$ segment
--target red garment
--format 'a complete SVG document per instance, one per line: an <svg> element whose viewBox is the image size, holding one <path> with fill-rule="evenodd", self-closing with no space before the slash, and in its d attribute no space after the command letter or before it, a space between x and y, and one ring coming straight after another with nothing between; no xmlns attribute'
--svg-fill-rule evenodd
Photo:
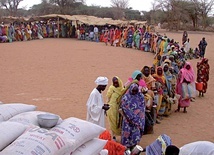
<svg viewBox="0 0 214 155"><path fill-rule="evenodd" d="M103 42L107 43L108 41L108 34L109 36L108 32L105 32L103 38Z"/></svg>
<svg viewBox="0 0 214 155"><path fill-rule="evenodd" d="M206 93L206 92L208 85L207 83L209 79L209 73L210 67L208 63L208 59L204 58L203 57L202 61L197 63L197 82L203 82L203 87L202 92L205 93Z"/></svg>
<svg viewBox="0 0 214 155"><path fill-rule="evenodd" d="M114 39L114 29L111 29L110 34L110 44L113 45Z"/></svg>
<svg viewBox="0 0 214 155"><path fill-rule="evenodd" d="M100 36L100 42L104 42L104 35L102 33Z"/></svg>
<svg viewBox="0 0 214 155"><path fill-rule="evenodd" d="M105 145L104 149L107 149L108 151L108 155L124 155L124 153L126 149L126 147L122 145L121 144L111 140L111 135L109 131L107 130L103 132L99 137L101 139L108 140L107 144Z"/></svg>

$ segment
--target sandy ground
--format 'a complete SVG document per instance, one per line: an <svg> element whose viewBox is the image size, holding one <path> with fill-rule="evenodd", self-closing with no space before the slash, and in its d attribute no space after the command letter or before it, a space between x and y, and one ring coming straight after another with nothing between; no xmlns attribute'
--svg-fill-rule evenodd
<svg viewBox="0 0 214 155"><path fill-rule="evenodd" d="M145 65L152 66L153 54L135 50L123 48L106 46L102 43L98 43L83 41L78 41L74 39L46 39L24 42L20 42L0 44L0 100L4 103L18 102L37 105L37 110L52 112L57 114L64 118L73 117L77 117L82 119L86 119L86 102L92 89L96 86L94 82L97 76L106 76L110 79L117 74L125 83L128 77L130 77L133 71L137 69L141 69ZM204 98L197 98L196 102L192 103L188 109L188 114L180 113L174 113L169 117L164 119L161 124L155 126L155 133L143 136L140 144L144 147L153 142L159 135L164 133L170 136L174 144L180 146L186 143L199 140L205 140L214 141L214 114L214 102L212 96L214 89L213 78L214 72L212 67L214 58L214 43L213 45L214 34L210 33L203 33L189 32L189 36L192 47L196 47L202 37L206 37L208 44L206 56L210 59L211 72L208 91ZM182 32L165 32L167 36L181 42ZM195 67L198 60L191 60L192 63ZM106 120L107 128L110 128ZM106 91L102 94L106 96ZM174 109L177 107L174 104Z"/></svg>

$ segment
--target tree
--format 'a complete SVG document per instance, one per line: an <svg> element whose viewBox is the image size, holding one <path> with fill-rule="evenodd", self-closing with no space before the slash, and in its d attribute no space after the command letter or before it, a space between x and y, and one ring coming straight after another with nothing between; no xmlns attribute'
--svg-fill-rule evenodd
<svg viewBox="0 0 214 155"><path fill-rule="evenodd" d="M129 0L111 0L112 6L113 7L125 9L128 8L129 4Z"/></svg>
<svg viewBox="0 0 214 155"><path fill-rule="evenodd" d="M195 6L198 10L200 14L200 15L202 18L203 28L206 28L207 24L207 21L209 12L211 12L214 4L214 0L192 0L192 1L195 5Z"/></svg>
<svg viewBox="0 0 214 155"><path fill-rule="evenodd" d="M125 9L124 13L125 11L125 16L127 20L143 20L143 17L141 16L141 12L140 12L137 10L133 10L129 8L130 9Z"/></svg>
<svg viewBox="0 0 214 155"><path fill-rule="evenodd" d="M180 2L182 1L178 0L157 0L157 6L156 8L160 9L165 13L167 17L166 20L168 24L168 27L171 31L171 29L175 29L178 30L179 28L181 12L182 12L182 8L178 7L180 6Z"/></svg>
<svg viewBox="0 0 214 155"><path fill-rule="evenodd" d="M191 22L192 20L192 25L194 29L197 29L198 25L199 11L195 5L192 1L184 1L183 4L183 16L187 17L186 18L188 17ZM188 23L188 21L185 22Z"/></svg>
<svg viewBox="0 0 214 155"><path fill-rule="evenodd" d="M4 8L9 12L10 16L16 16L18 9L18 7L20 3L21 2L24 0L0 0L0 6Z"/></svg>
<svg viewBox="0 0 214 155"><path fill-rule="evenodd" d="M65 13L69 14L69 12L71 9L75 9L73 8L80 6L78 5L84 4L84 0L50 0L50 3L54 4L58 6L59 6L60 10L60 12L63 14L67 14Z"/></svg>
<svg viewBox="0 0 214 155"><path fill-rule="evenodd" d="M34 16L39 16L47 14L54 14L59 13L59 7L55 5L49 3L45 0L43 0L40 4L34 5L29 9L28 14L30 14Z"/></svg>
<svg viewBox="0 0 214 155"><path fill-rule="evenodd" d="M1 20L3 13L3 11L0 7L0 18Z"/></svg>
<svg viewBox="0 0 214 155"><path fill-rule="evenodd" d="M125 17L125 13L124 11L127 7L128 9L129 1L130 0L111 0L112 5L111 5L113 9L113 11L112 9L114 15L114 19L123 19Z"/></svg>

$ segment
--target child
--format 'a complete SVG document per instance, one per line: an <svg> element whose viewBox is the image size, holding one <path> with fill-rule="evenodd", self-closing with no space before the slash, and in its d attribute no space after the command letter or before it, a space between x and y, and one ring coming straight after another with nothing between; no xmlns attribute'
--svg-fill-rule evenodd
<svg viewBox="0 0 214 155"><path fill-rule="evenodd" d="M196 47L194 51L194 56L197 60L199 58L200 54L200 52L198 48Z"/></svg>
<svg viewBox="0 0 214 155"><path fill-rule="evenodd" d="M90 41L93 41L94 36L94 32L92 31L90 31L89 35Z"/></svg>

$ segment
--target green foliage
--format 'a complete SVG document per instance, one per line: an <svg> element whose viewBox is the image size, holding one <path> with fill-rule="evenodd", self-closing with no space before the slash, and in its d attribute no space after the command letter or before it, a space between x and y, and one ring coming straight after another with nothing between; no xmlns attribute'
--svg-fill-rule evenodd
<svg viewBox="0 0 214 155"><path fill-rule="evenodd" d="M141 17L141 13L137 10L127 9L125 9L124 13L125 11L125 15L126 19L131 20L144 20L143 17L142 15Z"/></svg>
<svg viewBox="0 0 214 155"><path fill-rule="evenodd" d="M28 10L28 14L36 16L39 16L47 14L52 14L56 13L54 14L60 13L59 10L58 6L48 3L44 1L42 3L35 5L34 5Z"/></svg>
<svg viewBox="0 0 214 155"><path fill-rule="evenodd" d="M203 28L207 28L205 27L210 26L208 15L211 11L214 4L214 1L212 0L157 0L158 4L157 3L156 8L163 10L163 11L167 16L164 18L167 20L164 20L167 24L170 30L175 28L176 30L190 27L190 25L192 25L191 28L197 30L201 24L202 26L203 24Z"/></svg>

